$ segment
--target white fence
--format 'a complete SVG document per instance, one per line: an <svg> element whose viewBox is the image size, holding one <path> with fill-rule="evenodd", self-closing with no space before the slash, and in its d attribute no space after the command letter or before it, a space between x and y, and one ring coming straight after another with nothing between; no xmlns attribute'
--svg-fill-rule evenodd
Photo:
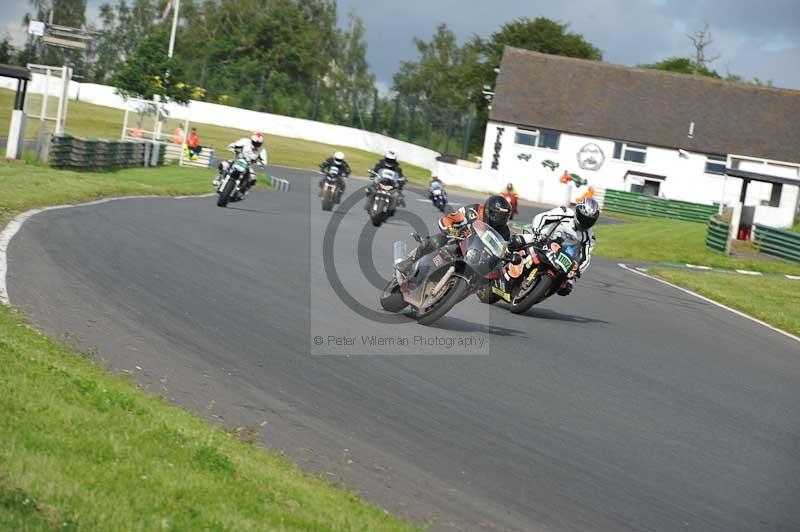
<svg viewBox="0 0 800 532"><path fill-rule="evenodd" d="M170 117L183 120L188 118L193 122L263 132L269 134L318 142L331 145L358 149L381 154L390 149L394 149L402 161L434 171L439 152L379 134L348 127L265 113L205 102L191 101L189 105L168 104L167 108ZM69 99L125 110L125 103L122 97L116 94L113 87L88 83L79 83L72 81L69 87ZM44 90L44 77L35 73L27 89L31 93L41 94ZM16 81L0 77L0 87L16 89ZM52 78L47 90L51 94L57 94L60 89L60 80L54 82Z"/></svg>
<svg viewBox="0 0 800 532"><path fill-rule="evenodd" d="M526 179L510 179L500 172L474 168L438 162L432 173L438 176L445 184L458 186L472 190L496 194L504 190L508 183L512 182L520 198L539 203L555 205L564 205L574 201L588 190L586 186L578 188L572 183L564 184L559 181L560 174L554 173L550 176ZM597 198L598 191L604 196L604 189L599 191L596 188L595 193Z"/></svg>

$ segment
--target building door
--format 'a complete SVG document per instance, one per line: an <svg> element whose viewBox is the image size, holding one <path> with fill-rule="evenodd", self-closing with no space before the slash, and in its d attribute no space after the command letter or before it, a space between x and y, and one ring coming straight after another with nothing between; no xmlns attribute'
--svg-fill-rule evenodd
<svg viewBox="0 0 800 532"><path fill-rule="evenodd" d="M632 192L650 196L658 196L660 191L660 181L654 180L646 179L638 183L631 183L630 191Z"/></svg>

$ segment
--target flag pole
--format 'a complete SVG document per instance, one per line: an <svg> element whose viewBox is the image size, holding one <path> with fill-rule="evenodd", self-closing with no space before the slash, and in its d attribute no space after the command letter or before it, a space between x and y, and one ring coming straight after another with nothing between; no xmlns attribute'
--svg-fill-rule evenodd
<svg viewBox="0 0 800 532"><path fill-rule="evenodd" d="M173 56L175 40L179 14L180 0L174 0L173 13L173 17L171 33L168 54L168 58L172 58Z"/></svg>

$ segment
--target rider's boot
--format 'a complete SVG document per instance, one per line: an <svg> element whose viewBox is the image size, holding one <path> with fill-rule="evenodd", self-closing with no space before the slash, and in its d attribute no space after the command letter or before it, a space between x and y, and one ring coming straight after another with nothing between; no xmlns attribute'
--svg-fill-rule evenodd
<svg viewBox="0 0 800 532"><path fill-rule="evenodd" d="M568 279L556 293L560 296L566 296L570 294L574 287L574 280Z"/></svg>

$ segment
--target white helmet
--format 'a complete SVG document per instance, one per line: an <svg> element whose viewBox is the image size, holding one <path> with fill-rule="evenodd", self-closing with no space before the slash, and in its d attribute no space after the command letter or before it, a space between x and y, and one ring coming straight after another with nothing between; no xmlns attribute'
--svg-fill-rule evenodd
<svg viewBox="0 0 800 532"><path fill-rule="evenodd" d="M339 151L338 151L334 153L334 158L335 162L339 163L343 162L345 157L343 152Z"/></svg>
<svg viewBox="0 0 800 532"><path fill-rule="evenodd" d="M391 149L386 152L385 157L386 160L396 162L397 160L397 155L395 151Z"/></svg>
<svg viewBox="0 0 800 532"><path fill-rule="evenodd" d="M253 149L257 149L261 147L264 141L264 135L260 132L254 132L251 136L250 138Z"/></svg>

